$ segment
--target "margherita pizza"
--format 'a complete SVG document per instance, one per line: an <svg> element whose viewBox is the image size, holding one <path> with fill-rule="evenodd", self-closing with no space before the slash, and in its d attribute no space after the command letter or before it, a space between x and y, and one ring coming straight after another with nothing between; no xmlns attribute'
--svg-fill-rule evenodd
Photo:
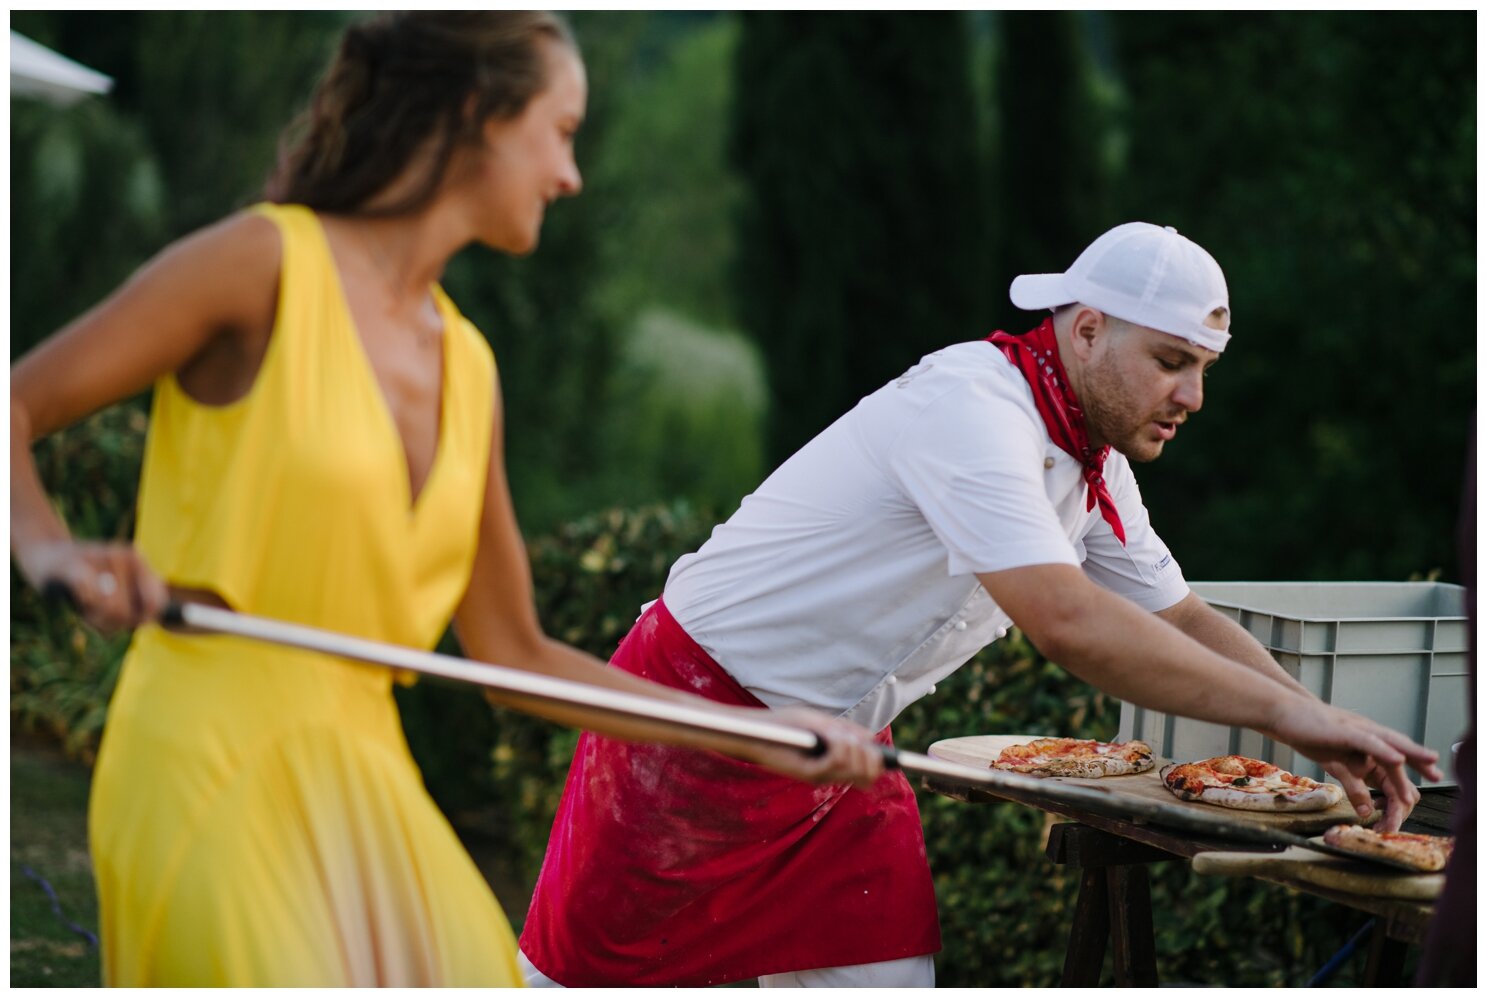
<svg viewBox="0 0 1487 998"><path fill-rule="evenodd" d="M992 768L1038 776L1094 778L1135 774L1151 769L1154 764L1150 746L1138 740L1122 743L1106 743L1068 738L1040 738L1031 742L1007 747L992 764Z"/></svg>
<svg viewBox="0 0 1487 998"><path fill-rule="evenodd" d="M1341 787L1292 774L1269 763L1231 754L1189 764L1170 764L1162 768L1160 775L1165 786L1180 799L1245 810L1287 812L1324 810L1342 801L1345 795Z"/></svg>
<svg viewBox="0 0 1487 998"><path fill-rule="evenodd" d="M1357 825L1340 825L1327 829L1322 838L1326 844L1349 852L1388 859L1405 864L1421 871L1432 872L1444 869L1450 857L1454 842L1453 838L1395 832L1377 832Z"/></svg>

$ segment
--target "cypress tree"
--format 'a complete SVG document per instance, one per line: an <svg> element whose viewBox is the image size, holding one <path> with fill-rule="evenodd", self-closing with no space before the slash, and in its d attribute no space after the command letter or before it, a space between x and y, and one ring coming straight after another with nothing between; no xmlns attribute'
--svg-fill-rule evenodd
<svg viewBox="0 0 1487 998"><path fill-rule="evenodd" d="M745 14L736 59L735 117L730 154L745 183L736 274L740 321L764 349L771 393L767 459L776 464L845 410L931 349L987 333L984 180L978 149L967 18L961 13L780 14Z"/></svg>
<svg viewBox="0 0 1487 998"><path fill-rule="evenodd" d="M1459 12L1365 13L1310 12L1117 14L1113 18L1131 101L1131 172L1122 192L1131 214L1169 221L1210 249L1226 271L1233 306L1234 340L1208 381L1208 401L1166 457L1142 473L1142 486L1159 528L1192 577L1271 579L1402 579L1437 571L1456 579L1455 533L1476 398L1476 135L1474 14Z"/></svg>
<svg viewBox="0 0 1487 998"><path fill-rule="evenodd" d="M1099 233L1124 219L1115 216L1111 201L1121 157L1117 91L1097 60L1093 34L1099 23L1087 11L1007 11L998 15L995 23L994 98L999 117L993 167L996 178L995 314L999 321L1014 311L1005 295L1011 279L1020 273L1062 270ZM1042 316L1027 316L1023 321L1029 327Z"/></svg>

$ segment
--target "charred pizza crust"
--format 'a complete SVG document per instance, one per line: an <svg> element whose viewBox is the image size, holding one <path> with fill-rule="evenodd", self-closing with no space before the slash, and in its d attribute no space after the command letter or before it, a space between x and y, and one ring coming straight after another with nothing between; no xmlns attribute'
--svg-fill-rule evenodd
<svg viewBox="0 0 1487 998"><path fill-rule="evenodd" d="M1039 738L1028 743L1006 747L992 764L992 768L1030 775L1083 778L1096 778L1136 774L1151 769L1154 765L1151 747L1138 740L1122 743L1107 743L1069 738Z"/></svg>
<svg viewBox="0 0 1487 998"><path fill-rule="evenodd" d="M1340 825L1327 829L1322 840L1328 845L1361 855L1379 857L1403 863L1423 872L1434 872L1443 870L1449 860L1454 843L1453 838L1397 832L1379 832L1356 825Z"/></svg>
<svg viewBox="0 0 1487 998"><path fill-rule="evenodd" d="M1292 774L1269 763L1240 756L1231 755L1185 764L1172 763L1162 768L1160 776L1164 786L1181 799L1241 810L1284 812L1324 810L1342 801L1345 795L1341 787Z"/></svg>

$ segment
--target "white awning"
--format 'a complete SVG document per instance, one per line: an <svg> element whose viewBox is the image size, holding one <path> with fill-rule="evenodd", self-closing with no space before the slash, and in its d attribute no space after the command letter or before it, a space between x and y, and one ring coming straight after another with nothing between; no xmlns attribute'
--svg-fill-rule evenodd
<svg viewBox="0 0 1487 998"><path fill-rule="evenodd" d="M22 96L33 97L62 105L71 104L90 94L103 94L109 92L114 84L112 79L65 57L12 30L10 50L10 76L12 97Z"/></svg>

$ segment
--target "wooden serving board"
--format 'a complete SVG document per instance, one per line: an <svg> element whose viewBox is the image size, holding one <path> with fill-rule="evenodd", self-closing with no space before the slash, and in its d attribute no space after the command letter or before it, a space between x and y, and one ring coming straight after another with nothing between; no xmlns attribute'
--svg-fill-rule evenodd
<svg viewBox="0 0 1487 998"><path fill-rule="evenodd" d="M1211 812L1229 819L1301 834L1319 833L1336 824L1360 824L1359 819L1351 804L1345 800L1325 810L1287 813L1247 811L1220 807L1200 802L1184 801L1166 788L1160 780L1159 771L1172 760L1155 757L1153 769L1135 775L1094 779L1054 777L1045 778L1052 782L1099 787L1116 794ZM952 738L934 742L928 749L929 756L988 770L1004 748L1047 736L1025 735L982 735Z"/></svg>
<svg viewBox="0 0 1487 998"><path fill-rule="evenodd" d="M1360 863L1294 846L1280 853L1202 852L1192 858L1192 869L1201 874L1235 876L1255 876L1284 881L1291 880L1354 895L1417 901L1431 901L1438 897L1444 885L1444 873L1413 873L1387 871L1376 865Z"/></svg>

